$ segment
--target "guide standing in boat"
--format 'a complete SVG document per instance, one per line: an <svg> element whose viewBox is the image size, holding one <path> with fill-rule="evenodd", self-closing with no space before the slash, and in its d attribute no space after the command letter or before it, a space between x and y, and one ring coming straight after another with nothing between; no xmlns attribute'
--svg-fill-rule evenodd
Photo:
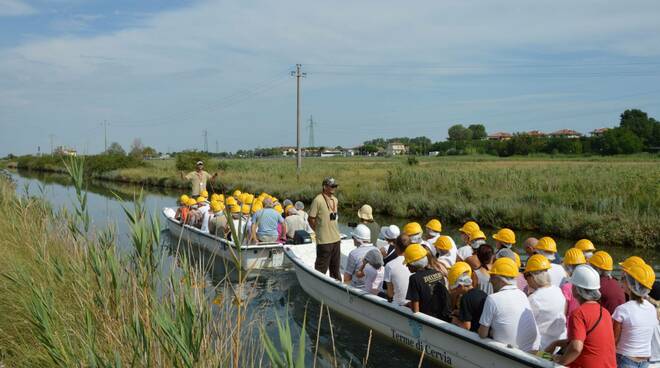
<svg viewBox="0 0 660 368"><path fill-rule="evenodd" d="M197 196L201 194L201 192L206 190L207 180L213 180L217 177L218 173L217 172L212 175L203 169L204 165L203 161L197 161L196 166L196 170L184 175L184 173L180 172L181 180L187 180L191 182L191 192L192 196Z"/></svg>
<svg viewBox="0 0 660 368"><path fill-rule="evenodd" d="M316 251L317 255L314 268L320 272L325 273L329 270L330 276L341 281L340 268L340 244L341 236L338 227L338 200L334 195L338 185L333 177L328 177L323 180L322 185L322 193L316 196L311 205L309 211L309 224L316 234Z"/></svg>

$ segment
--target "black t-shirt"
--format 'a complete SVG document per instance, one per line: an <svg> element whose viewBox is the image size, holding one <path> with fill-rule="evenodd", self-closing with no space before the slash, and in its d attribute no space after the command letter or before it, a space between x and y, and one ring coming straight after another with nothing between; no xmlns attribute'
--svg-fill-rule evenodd
<svg viewBox="0 0 660 368"><path fill-rule="evenodd" d="M419 302L419 306L420 312L427 314L446 321L450 321L450 296L448 291L442 282L443 278L443 274L431 269L425 269L416 272L409 277L409 284L407 292L406 299Z"/></svg>
<svg viewBox="0 0 660 368"><path fill-rule="evenodd" d="M459 305L459 319L464 322L471 321L471 331L477 332L479 327L479 321L481 317L485 302L488 295L482 290L474 287L462 296Z"/></svg>

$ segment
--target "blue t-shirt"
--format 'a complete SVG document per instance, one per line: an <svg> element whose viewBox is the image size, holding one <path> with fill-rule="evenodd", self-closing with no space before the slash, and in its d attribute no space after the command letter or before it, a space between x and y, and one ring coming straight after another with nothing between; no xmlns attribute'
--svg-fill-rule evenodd
<svg viewBox="0 0 660 368"><path fill-rule="evenodd" d="M265 208L255 213L252 218L252 223L257 225L257 237L272 236L278 237L278 224L283 222L285 220L283 218L278 212L271 208Z"/></svg>

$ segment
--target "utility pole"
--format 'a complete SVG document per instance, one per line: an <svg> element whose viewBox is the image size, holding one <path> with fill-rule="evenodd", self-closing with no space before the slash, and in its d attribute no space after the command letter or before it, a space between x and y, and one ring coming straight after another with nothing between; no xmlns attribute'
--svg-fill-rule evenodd
<svg viewBox="0 0 660 368"><path fill-rule="evenodd" d="M297 129L296 133L297 153L297 174L298 178L300 177L302 164L301 134L300 108L300 79L306 77L306 73L301 72L302 64L296 64L296 72L292 71L291 75L296 77L296 88L297 92L296 97L296 125Z"/></svg>
<svg viewBox="0 0 660 368"><path fill-rule="evenodd" d="M107 138L107 130L108 124L107 120L103 120L105 121L102 124L102 125L104 128L104 152L107 152L108 145Z"/></svg>
<svg viewBox="0 0 660 368"><path fill-rule="evenodd" d="M50 144L50 148L51 156L54 152L54 149L53 144L54 136L53 134L49 134Z"/></svg>
<svg viewBox="0 0 660 368"><path fill-rule="evenodd" d="M204 146L204 151L207 152L208 152L208 131L205 129L204 131L203 129Z"/></svg>
<svg viewBox="0 0 660 368"><path fill-rule="evenodd" d="M314 136L314 125L313 116L310 115L309 123L308 130L309 128L309 133L308 144L310 148L311 148L315 147Z"/></svg>

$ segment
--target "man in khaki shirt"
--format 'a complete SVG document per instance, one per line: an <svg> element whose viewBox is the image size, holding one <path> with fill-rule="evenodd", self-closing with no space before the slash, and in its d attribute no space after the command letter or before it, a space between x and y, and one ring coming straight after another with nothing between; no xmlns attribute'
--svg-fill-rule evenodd
<svg viewBox="0 0 660 368"><path fill-rule="evenodd" d="M341 236L338 227L338 201L334 194L338 185L334 178L329 177L324 179L322 185L323 189L321 194L317 195L311 204L309 211L309 224L316 234L316 247L317 255L315 263L315 269L323 273L330 272L330 276L341 281L340 268L340 244Z"/></svg>
<svg viewBox="0 0 660 368"><path fill-rule="evenodd" d="M213 180L218 176L217 172L212 175L212 176L207 172L203 170L204 166L203 161L198 161L196 164L196 170L189 173L185 175L182 171L180 174L182 179L189 180L191 183L191 192L192 196L196 197L200 195L202 191L206 190L207 181L210 179Z"/></svg>

